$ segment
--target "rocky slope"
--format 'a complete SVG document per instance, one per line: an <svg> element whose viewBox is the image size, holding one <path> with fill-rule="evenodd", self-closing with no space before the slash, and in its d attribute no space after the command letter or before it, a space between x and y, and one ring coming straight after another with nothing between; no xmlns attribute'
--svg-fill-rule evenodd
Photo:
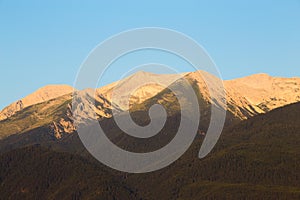
<svg viewBox="0 0 300 200"><path fill-rule="evenodd" d="M234 87L226 85L223 81L212 75L206 72L202 71L198 71L196 72L192 72L186 75L185 77L190 83L194 83L197 91L199 91L205 100L213 104L217 104L230 112L237 117L241 119L245 119L255 115L264 112L254 105L251 104L248 100L244 98L242 94L237 91ZM227 103L225 105L224 96ZM209 84L211 86L209 89Z"/></svg>
<svg viewBox="0 0 300 200"><path fill-rule="evenodd" d="M300 78L287 78L273 77L266 74L257 74L246 77L227 81L223 81L226 95L227 109L229 111L241 119L246 119L261 113L265 113L279 107L300 101ZM212 103L216 100L221 103L220 97L213 100L205 82L207 80L213 84L220 84L220 80L208 73L201 71L197 72L193 72L189 73L184 77L191 82L195 82L200 92L204 98ZM214 88L216 94L221 94L220 86L216 85L212 88Z"/></svg>
<svg viewBox="0 0 300 200"><path fill-rule="evenodd" d="M29 106L19 111L15 114L4 120L0 121L0 138L4 138L10 135L23 133L39 127L47 125L53 127L53 130L55 130L59 123L65 120L69 120L71 116L70 108L71 94L68 94L54 99L52 99L44 102ZM60 138L59 133L54 132L50 133L56 136ZM65 130L69 130L69 127L65 127Z"/></svg>

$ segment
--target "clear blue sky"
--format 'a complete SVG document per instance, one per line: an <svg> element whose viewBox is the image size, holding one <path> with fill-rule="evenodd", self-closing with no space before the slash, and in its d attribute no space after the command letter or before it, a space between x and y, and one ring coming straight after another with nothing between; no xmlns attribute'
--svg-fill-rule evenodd
<svg viewBox="0 0 300 200"><path fill-rule="evenodd" d="M228 1L202 1L198 0L192 1L164 1L160 0L142 1L64 1L58 0L44 1L0 0L0 65L1 81L0 90L1 94L0 101L0 108L22 97L47 84L73 84L79 66L93 48L99 43L110 36L129 29L141 27L163 27L177 30L191 36L206 49L217 65L224 79L230 79L262 72L272 75L289 77L294 76L300 76L300 0ZM111 76L112 81L118 77Z"/></svg>

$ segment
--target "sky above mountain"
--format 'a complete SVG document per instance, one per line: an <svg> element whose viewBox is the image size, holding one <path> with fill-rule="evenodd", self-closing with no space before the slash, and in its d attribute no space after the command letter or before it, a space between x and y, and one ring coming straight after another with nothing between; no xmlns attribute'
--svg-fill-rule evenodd
<svg viewBox="0 0 300 200"><path fill-rule="evenodd" d="M45 85L52 84L73 84L78 70L82 62L96 45L110 36L129 29L141 27L161 27L173 29L189 35L205 48L217 65L223 78L230 79L262 72L275 76L291 77L300 75L300 19L300 1L296 0L284 1L203 1L182 1L178 3L174 1L108 1L104 3L100 1L28 1L0 0L0 22L1 26L0 49L0 67L1 81L0 90L1 94L0 103L1 108ZM158 54L154 52L137 53L136 57L155 62L162 61L168 61L170 65L174 65L179 72L192 71L185 63L167 55ZM129 57L118 64L104 80L102 84L106 84L118 80L123 73L138 61ZM124 66L123 71L119 69Z"/></svg>

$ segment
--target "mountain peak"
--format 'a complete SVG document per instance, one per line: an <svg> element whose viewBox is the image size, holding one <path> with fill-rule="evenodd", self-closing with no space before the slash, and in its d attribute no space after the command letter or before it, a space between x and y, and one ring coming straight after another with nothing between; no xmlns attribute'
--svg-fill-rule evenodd
<svg viewBox="0 0 300 200"><path fill-rule="evenodd" d="M258 74L254 74L247 77L251 77L264 78L268 78L273 77L266 73L256 73Z"/></svg>
<svg viewBox="0 0 300 200"><path fill-rule="evenodd" d="M22 101L24 103L25 107L35 104L52 99L69 93L73 92L74 88L68 85L48 85L43 87L42 87L37 90L31 94L23 98Z"/></svg>
<svg viewBox="0 0 300 200"><path fill-rule="evenodd" d="M123 110L129 110L128 103L128 99L131 99L129 103L130 105L142 102L154 96L160 92L168 86L177 80L183 77L186 74L155 74L151 72L143 71L139 71L121 80L98 89L97 90L98 93L103 95L107 99L112 102L112 93L116 94L120 98L114 99L114 103Z"/></svg>
<svg viewBox="0 0 300 200"><path fill-rule="evenodd" d="M142 71L138 71L132 75L153 75L155 74L147 71L140 70Z"/></svg>
<svg viewBox="0 0 300 200"><path fill-rule="evenodd" d="M0 120L3 120L15 114L16 112L21 110L29 106L36 104L53 99L66 94L72 93L74 89L71 86L67 85L49 85L42 87L37 90L29 95L11 104L3 109L0 113Z"/></svg>
<svg viewBox="0 0 300 200"><path fill-rule="evenodd" d="M238 93L242 94L247 100L253 104L258 106L266 111L292 103L300 101L300 78L289 78L273 77L267 74L254 74L254 75L227 81L225 81L225 85L228 87L234 88Z"/></svg>

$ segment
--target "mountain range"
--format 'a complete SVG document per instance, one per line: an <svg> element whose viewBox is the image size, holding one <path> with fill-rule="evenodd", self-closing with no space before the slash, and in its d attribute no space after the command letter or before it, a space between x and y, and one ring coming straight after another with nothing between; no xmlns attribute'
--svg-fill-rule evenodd
<svg viewBox="0 0 300 200"><path fill-rule="evenodd" d="M0 158L1 162L0 181L0 193L7 199L38 199L42 197L48 199L196 199L300 199L300 158L299 154L300 130L299 124L300 78L285 78L273 77L266 74L257 74L242 78L223 81L204 71L176 74L155 74L147 72L140 72L95 90L89 98L102 128L113 142L124 149L140 152L146 152L161 148L171 140L180 122L180 106L175 96L169 88L181 88L184 80L191 84L197 96L201 113L201 121L198 128L200 133L206 133L211 116L210 109L212 105L228 110L222 135L213 152L201 160L196 157L205 136L199 133L190 148L179 160L166 168L152 173L138 175L116 172L95 161L84 148L79 138L73 123L72 108L73 87L64 85L52 85L44 87L4 108L0 113ZM129 110L136 124L145 125L149 123L148 109L156 102L166 107L168 117L164 128L155 136L147 140L137 139L127 136L117 125L112 116L112 108L120 113ZM226 105L222 98L222 88L216 86L214 91L215 95L211 95L206 81L223 84L226 95ZM153 80L153 83L142 86L132 93L128 93L144 80ZM118 91L118 99L113 99L113 91ZM119 85L125 86L122 91L117 89ZM169 87L162 86L158 82Z"/></svg>
<svg viewBox="0 0 300 200"><path fill-rule="evenodd" d="M184 79L193 85L194 89L199 93L198 98L209 104L213 103L217 100L212 99L206 84L206 79L218 79L212 75L203 71L198 71L179 75L171 74L155 74L147 72L139 72L119 81L97 89L92 99L94 110L100 119L105 118L109 118L112 116L111 109L127 110L133 107L142 107L137 106L154 99L156 95L161 95L161 99L157 101L175 102L171 95L163 96L168 92L159 84L168 85L176 85L179 79ZM0 139L15 134L19 134L38 127L48 125L52 130L54 137L61 138L62 134L69 133L75 130L72 126L71 105L72 93L75 89L70 86L64 85L50 85L44 87L4 108L0 113ZM300 101L300 78L282 78L272 77L266 74L257 74L246 77L227 81L222 81L225 90L227 103L226 108L233 117L243 120L259 114L264 113L279 107ZM153 84L146 84L136 90L131 94L127 91L142 81L147 79L153 80ZM118 85L127 86L122 87L123 91L118 91L120 94L117 100L112 101L112 93ZM129 98L129 104L125 105ZM19 123L21 121L26 123ZM160 93L165 92L165 94Z"/></svg>

